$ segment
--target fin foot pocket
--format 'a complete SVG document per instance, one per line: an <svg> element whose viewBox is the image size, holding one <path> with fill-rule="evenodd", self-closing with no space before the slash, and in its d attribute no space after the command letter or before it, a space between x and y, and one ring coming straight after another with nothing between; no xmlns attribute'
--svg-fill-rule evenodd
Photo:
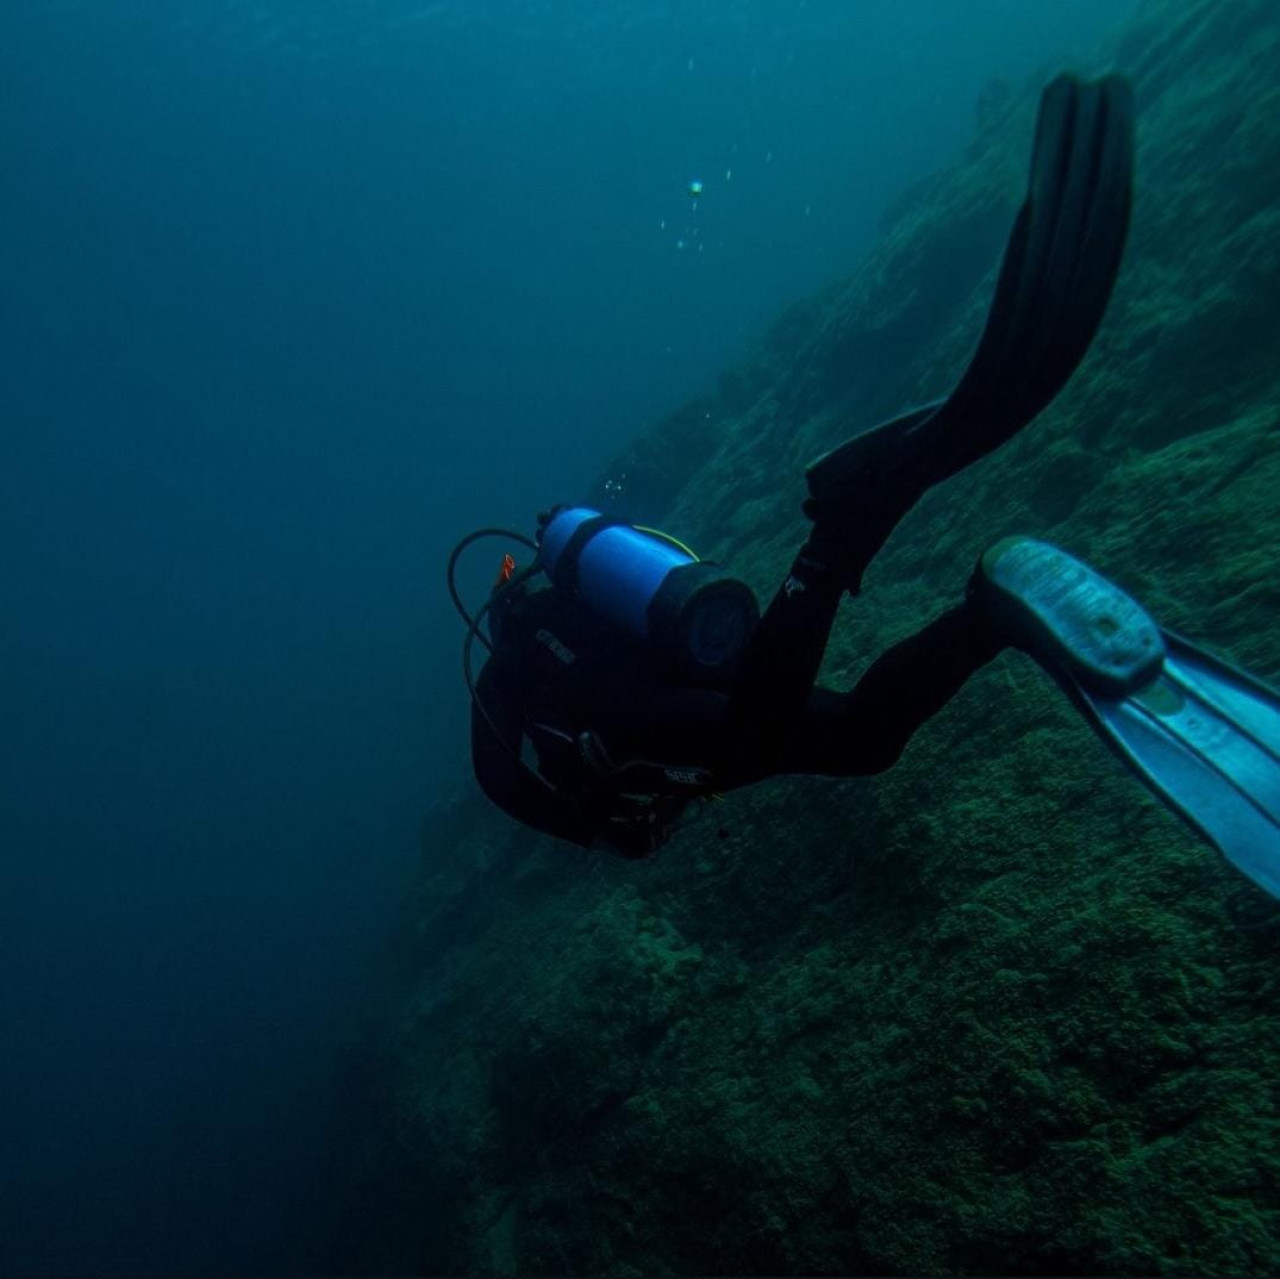
<svg viewBox="0 0 1280 1279"><path fill-rule="evenodd" d="M1275 690L1173 633L1161 630L1135 600L1083 563L1051 545L1024 538L1006 538L982 555L970 586L975 605L987 609L997 632L1028 652L1051 673L1101 738L1169 808L1181 815L1239 869L1272 896L1280 899L1280 697Z"/></svg>
<svg viewBox="0 0 1280 1279"><path fill-rule="evenodd" d="M1109 697L1124 697L1151 683L1164 665L1165 647L1159 627L1134 600L1087 565L1054 546L1028 538L1014 537L999 541L982 554L975 575L975 594L990 611L994 627L1013 644L1025 649L1048 667L1065 670L1090 691Z"/></svg>

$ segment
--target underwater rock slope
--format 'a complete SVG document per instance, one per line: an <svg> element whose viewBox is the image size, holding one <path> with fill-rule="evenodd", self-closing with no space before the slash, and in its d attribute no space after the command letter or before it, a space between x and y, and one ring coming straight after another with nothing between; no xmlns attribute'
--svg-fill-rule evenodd
<svg viewBox="0 0 1280 1279"><path fill-rule="evenodd" d="M980 674L884 777L844 782L784 779L710 806L649 864L613 862L528 835L468 796L430 819L381 1020L362 1057L369 1112L348 1166L354 1201L337 1243L345 1267L512 1273L1274 1273L1280 1270L1280 909L1129 779L1029 660L1011 653ZM1163 622L1277 680L1280 668L1280 80L1280 9L1269 0L1149 0L1107 57L1134 79L1139 111L1138 192L1130 251L1104 329L1068 392L1009 447L928 496L897 532L842 617L824 678L838 684L957 596L980 547L1003 532L1023 531L1064 544L1134 591ZM802 463L854 428L946 390L972 348L1025 170L1037 85L988 105L962 163L921 187L888 218L881 244L851 277L787 312L744 366L724 374L720 401L683 410L620 458L654 519L770 592L801 535Z"/></svg>

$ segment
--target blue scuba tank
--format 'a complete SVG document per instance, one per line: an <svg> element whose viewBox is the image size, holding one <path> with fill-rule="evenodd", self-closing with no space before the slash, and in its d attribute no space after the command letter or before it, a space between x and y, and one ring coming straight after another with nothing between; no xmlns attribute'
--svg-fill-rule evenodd
<svg viewBox="0 0 1280 1279"><path fill-rule="evenodd" d="M671 541L610 518L589 508L571 507L554 512L541 532L541 565L557 588L576 594L595 612L651 646L671 661L684 677L711 681L727 676L733 669L759 617L759 606L750 588L715 565L701 561Z"/></svg>

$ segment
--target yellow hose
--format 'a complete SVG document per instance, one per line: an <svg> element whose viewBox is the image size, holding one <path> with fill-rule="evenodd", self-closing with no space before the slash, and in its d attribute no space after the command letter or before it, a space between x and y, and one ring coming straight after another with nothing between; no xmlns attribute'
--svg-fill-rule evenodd
<svg viewBox="0 0 1280 1279"><path fill-rule="evenodd" d="M695 561L699 561L699 556L677 538L660 530L644 526L634 525L635 530L651 536L674 546Z"/></svg>

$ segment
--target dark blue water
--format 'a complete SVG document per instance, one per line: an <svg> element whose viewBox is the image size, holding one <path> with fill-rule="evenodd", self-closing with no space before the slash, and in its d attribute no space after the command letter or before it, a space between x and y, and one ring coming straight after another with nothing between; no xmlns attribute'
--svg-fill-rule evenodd
<svg viewBox="0 0 1280 1279"><path fill-rule="evenodd" d="M780 307L856 263L888 200L957 151L971 129L977 94L993 75L1015 80L1089 49L1127 5L954 0L736 2L205 0L26 1L0 18L0 945L0 1271L41 1273L292 1272L320 1269L326 1145L342 1036L415 856L423 811L466 779L455 625L442 589L442 562L455 536L482 521L527 525L534 509L580 491L622 441L713 381Z"/></svg>

